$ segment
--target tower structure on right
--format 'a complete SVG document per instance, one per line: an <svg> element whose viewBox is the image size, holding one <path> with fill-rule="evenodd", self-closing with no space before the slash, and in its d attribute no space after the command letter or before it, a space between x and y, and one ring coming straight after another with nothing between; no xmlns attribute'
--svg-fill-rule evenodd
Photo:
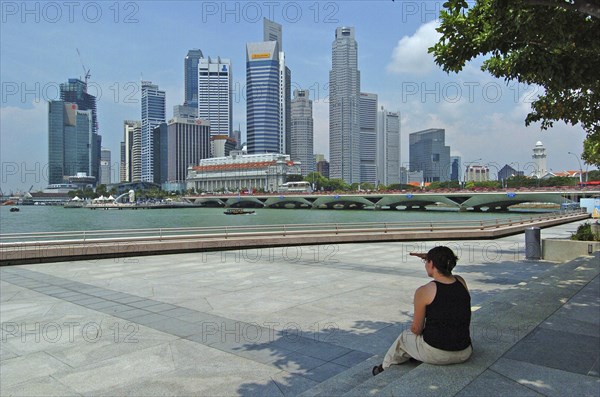
<svg viewBox="0 0 600 397"><path fill-rule="evenodd" d="M533 153L532 158L535 164L535 169L531 175L537 178L541 178L543 176L547 173L547 159L546 150L541 141L538 141L533 149Z"/></svg>
<svg viewBox="0 0 600 397"><path fill-rule="evenodd" d="M335 39L332 45L332 68L329 75L329 107L330 177L341 179L348 183L360 182L360 133L359 112L360 90L360 73L358 69L358 47L355 37L355 31L353 27L337 27L335 35Z"/></svg>
<svg viewBox="0 0 600 397"><path fill-rule="evenodd" d="M423 182L444 182L449 180L450 174L450 147L445 145L445 129L428 129L409 134L409 165L411 171L423 171Z"/></svg>

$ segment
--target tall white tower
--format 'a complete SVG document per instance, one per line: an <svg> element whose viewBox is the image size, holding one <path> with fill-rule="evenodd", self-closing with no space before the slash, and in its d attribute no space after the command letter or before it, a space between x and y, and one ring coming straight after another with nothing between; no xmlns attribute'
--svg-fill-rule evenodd
<svg viewBox="0 0 600 397"><path fill-rule="evenodd" d="M547 159L546 150L541 141L538 141L533 149L533 153L532 158L535 164L535 169L532 174L532 176L539 178L543 177L547 172Z"/></svg>
<svg viewBox="0 0 600 397"><path fill-rule="evenodd" d="M233 131L232 124L232 77L231 60L218 57L215 59L209 57L200 59L198 63L198 92L197 96L198 108L198 118L209 121L211 135L224 135L231 136Z"/></svg>
<svg viewBox="0 0 600 397"><path fill-rule="evenodd" d="M360 90L360 72L358 68L358 47L355 37L355 31L353 27L338 27L332 45L332 68L329 74L329 111L330 177L342 179L347 183L360 183L360 131L359 112Z"/></svg>

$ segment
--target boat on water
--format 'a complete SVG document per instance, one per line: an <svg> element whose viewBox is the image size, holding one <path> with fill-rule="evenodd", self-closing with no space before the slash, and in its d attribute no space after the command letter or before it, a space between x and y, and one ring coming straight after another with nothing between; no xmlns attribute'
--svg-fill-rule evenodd
<svg viewBox="0 0 600 397"><path fill-rule="evenodd" d="M225 213L223 214L230 215L244 215L253 214L256 212L253 210L246 209L240 208L229 208L223 212Z"/></svg>
<svg viewBox="0 0 600 397"><path fill-rule="evenodd" d="M21 210L17 207L11 207L10 210L10 212L18 212Z"/></svg>

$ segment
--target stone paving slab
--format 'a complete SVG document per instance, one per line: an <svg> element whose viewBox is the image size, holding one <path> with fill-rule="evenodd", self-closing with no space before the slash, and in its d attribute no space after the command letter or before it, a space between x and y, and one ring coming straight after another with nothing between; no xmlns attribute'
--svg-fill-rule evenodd
<svg viewBox="0 0 600 397"><path fill-rule="evenodd" d="M458 393L455 397L479 397L489 395L492 389L495 397L543 397L544 395L539 393L532 389L498 373L491 370L486 370L476 379Z"/></svg>
<svg viewBox="0 0 600 397"><path fill-rule="evenodd" d="M19 396L36 397L70 397L83 396L77 392L58 381L51 376L32 378L31 380L25 383L21 383L15 386L9 387L4 387L0 384L0 394L5 397Z"/></svg>
<svg viewBox="0 0 600 397"><path fill-rule="evenodd" d="M590 397L597 397L600 390L600 378L587 376L519 361L502 358L491 367L492 370L526 387L546 396L555 397L573 396Z"/></svg>
<svg viewBox="0 0 600 397"><path fill-rule="evenodd" d="M546 367L558 369L578 374L587 375L600 357L598 350L590 349L590 346L600 346L600 337L597 336L577 335L573 333L557 331L541 328L537 328L503 356L506 358L514 360L522 361Z"/></svg>

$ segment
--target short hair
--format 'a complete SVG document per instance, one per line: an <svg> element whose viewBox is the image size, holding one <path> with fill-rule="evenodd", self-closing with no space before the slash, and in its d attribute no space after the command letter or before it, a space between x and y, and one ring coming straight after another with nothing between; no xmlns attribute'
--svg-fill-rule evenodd
<svg viewBox="0 0 600 397"><path fill-rule="evenodd" d="M431 261L434 267L443 275L448 276L452 275L452 270L456 265L458 258L451 249L445 246L437 246L428 251L426 259Z"/></svg>

